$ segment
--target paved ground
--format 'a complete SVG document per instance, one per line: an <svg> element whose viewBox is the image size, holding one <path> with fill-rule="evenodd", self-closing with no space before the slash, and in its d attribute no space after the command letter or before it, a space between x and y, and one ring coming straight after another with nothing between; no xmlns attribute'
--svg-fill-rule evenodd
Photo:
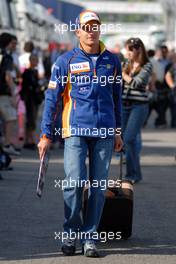
<svg viewBox="0 0 176 264"><path fill-rule="evenodd" d="M54 187L54 180L63 178L63 150L55 151L52 154L52 159L49 168L44 193L42 199L38 198L35 193L38 167L39 163L37 153L30 151L25 151L23 157L17 159L13 161L14 171L10 172L2 172L5 180L0 182L0 262L5 264L8 263L30 263L35 264L40 263L44 264L67 263L86 263L153 264L176 264L176 162L173 155L176 154L176 131L159 131L145 130L143 135L144 141L144 146L142 158L143 172L144 179L142 183L135 185L135 198L134 215L133 234L132 238L127 241L118 241L98 245L102 250L102 259L87 259L80 255L80 246L76 256L72 257L63 257L60 251L60 241L54 239L54 232L58 232L62 230L63 213L63 200L61 191ZM116 157L113 157L110 175L114 177L118 170Z"/></svg>

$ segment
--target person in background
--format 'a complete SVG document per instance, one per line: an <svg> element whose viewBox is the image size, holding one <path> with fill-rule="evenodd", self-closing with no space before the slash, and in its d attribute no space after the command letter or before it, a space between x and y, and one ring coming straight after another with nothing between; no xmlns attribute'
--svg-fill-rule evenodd
<svg viewBox="0 0 176 264"><path fill-rule="evenodd" d="M145 121L144 126L146 126L151 114L153 110L156 110L156 90L155 86L156 78L156 74L154 70L153 63L154 60L154 64L155 66L156 62L154 58L155 54L155 50L151 49L150 48L147 52L149 60L152 64L153 72L152 70L152 75L151 75L149 83L147 87L149 99L149 110L148 115Z"/></svg>
<svg viewBox="0 0 176 264"><path fill-rule="evenodd" d="M22 75L22 89L20 93L22 100L24 100L26 111L26 137L25 141L24 148L33 149L35 149L36 145L35 140L35 134L36 124L38 109L39 102L38 101L39 97L38 96L39 83L38 72L36 68L38 64L38 58L35 54L31 54L29 58L30 64L29 68L25 70L23 74Z"/></svg>
<svg viewBox="0 0 176 264"><path fill-rule="evenodd" d="M121 51L121 47L119 43L116 43L113 49L112 48L112 53L116 54L117 55L119 59L122 64L126 61L125 60L123 53Z"/></svg>
<svg viewBox="0 0 176 264"><path fill-rule="evenodd" d="M38 58L38 65L36 67L38 71L38 75L40 79L43 79L44 77L45 71L44 73L43 59L42 57L43 55L41 50L40 47L35 47L32 41L26 41L24 45L24 52L19 58L20 65L20 69L21 73L23 73L25 69L29 68L30 67L30 63L29 58L31 54L35 54Z"/></svg>
<svg viewBox="0 0 176 264"><path fill-rule="evenodd" d="M155 74L155 84L156 96L155 109L158 115L158 116L155 121L155 127L158 128L162 128L166 127L167 123L166 118L166 112L169 106L169 94L170 90L165 80L165 76L167 67L171 63L168 57L168 50L167 46L163 45L162 46L158 48L155 54L154 59L152 59L153 70Z"/></svg>
<svg viewBox="0 0 176 264"><path fill-rule="evenodd" d="M51 66L52 68L51 59L51 54L49 50L49 48L43 51L43 62L45 74L45 75L46 80L50 81L49 80L51 76Z"/></svg>
<svg viewBox="0 0 176 264"><path fill-rule="evenodd" d="M152 65L148 58L143 42L138 38L129 38L125 44L127 52L128 61L123 66L122 74L123 80L123 89L122 98L123 102L122 119L122 133L125 147L126 157L126 174L125 179L133 181L131 182L136 183L142 180L142 175L140 165L140 152L142 147L141 136L141 130L143 126L147 116L149 107L149 100L148 95L146 89L152 74Z"/></svg>
<svg viewBox="0 0 176 264"><path fill-rule="evenodd" d="M37 69L39 78L41 81L42 82L45 77L45 71L43 63L43 52L40 47L35 47L34 51L31 53L34 54L38 57L38 62Z"/></svg>
<svg viewBox="0 0 176 264"><path fill-rule="evenodd" d="M171 128L176 128L176 54L175 52L172 56L172 61L171 65L168 66L166 70L166 74L165 79L167 84L171 90L170 95L170 100L171 118Z"/></svg>
<svg viewBox="0 0 176 264"><path fill-rule="evenodd" d="M22 147L25 135L25 116L26 112L24 102L21 98L20 96L21 86L21 75L20 68L19 55L17 52L17 47L18 41L16 36L12 35L12 42L11 55L13 58L13 67L12 76L16 85L15 95L16 95L17 112L18 126L18 139L19 147Z"/></svg>
<svg viewBox="0 0 176 264"><path fill-rule="evenodd" d="M20 152L15 149L14 145L14 141L13 134L17 118L16 103L16 97L15 92L16 86L13 79L12 75L13 67L13 59L11 55L12 48L13 44L13 39L11 34L7 33L1 33L0 38L1 58L0 65L0 114L4 121L5 129L5 140L3 150L7 153L13 155L20 155Z"/></svg>
<svg viewBox="0 0 176 264"><path fill-rule="evenodd" d="M30 64L29 59L30 56L34 50L34 45L32 41L27 41L26 43L25 41L24 48L24 53L19 57L20 69L21 73L23 73L25 69L29 68Z"/></svg>

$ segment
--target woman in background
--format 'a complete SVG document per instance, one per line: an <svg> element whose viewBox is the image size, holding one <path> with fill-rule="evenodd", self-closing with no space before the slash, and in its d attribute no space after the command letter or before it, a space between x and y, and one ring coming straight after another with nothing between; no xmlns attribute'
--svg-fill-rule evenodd
<svg viewBox="0 0 176 264"><path fill-rule="evenodd" d="M122 72L123 82L123 91L122 95L123 103L123 115L122 128L123 138L125 146L126 156L126 163L127 169L125 178L132 181L134 183L139 182L142 178L141 170L140 165L140 154L142 145L141 138L141 130L148 114L149 104L149 100L148 95L147 88L150 78L152 74L152 65L148 58L143 42L138 38L129 38L125 44L125 47L127 51L127 56L128 60L123 66Z"/></svg>

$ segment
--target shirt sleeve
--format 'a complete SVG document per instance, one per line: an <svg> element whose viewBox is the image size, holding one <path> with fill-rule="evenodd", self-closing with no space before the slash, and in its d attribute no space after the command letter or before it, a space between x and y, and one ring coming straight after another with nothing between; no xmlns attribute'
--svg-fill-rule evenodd
<svg viewBox="0 0 176 264"><path fill-rule="evenodd" d="M122 106L122 73L121 64L118 58L115 59L116 63L115 76L115 80L113 88L113 92L114 106L115 113L116 127L117 131L120 131L121 129L121 124Z"/></svg>
<svg viewBox="0 0 176 264"><path fill-rule="evenodd" d="M3 71L6 72L11 72L13 69L13 60L11 56L7 54L5 55L4 55L1 65Z"/></svg>
<svg viewBox="0 0 176 264"><path fill-rule="evenodd" d="M148 83L152 73L152 63L148 62L149 63L145 64L138 74L134 77L133 77L131 82L129 84L131 89L139 89L144 87L147 86Z"/></svg>
<svg viewBox="0 0 176 264"><path fill-rule="evenodd" d="M44 108L42 117L41 128L41 136L45 135L48 138L52 140L54 135L53 136L54 130L54 122L57 117L58 112L57 109L58 103L61 98L61 95L64 91L66 84L68 80L68 72L67 67L65 61L62 57L62 56L57 59L57 60L55 64L54 64L52 68L52 72L48 87L48 88L45 93L45 97Z"/></svg>

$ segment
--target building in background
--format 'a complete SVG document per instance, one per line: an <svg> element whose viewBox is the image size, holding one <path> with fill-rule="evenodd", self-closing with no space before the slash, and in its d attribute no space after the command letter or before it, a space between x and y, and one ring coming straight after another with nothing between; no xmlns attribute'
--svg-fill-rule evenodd
<svg viewBox="0 0 176 264"><path fill-rule="evenodd" d="M18 17L17 12L15 1L9 0L1 0L0 3L0 33L4 31L15 34L18 34L20 30L20 26Z"/></svg>
<svg viewBox="0 0 176 264"><path fill-rule="evenodd" d="M51 10L52 10L52 14L57 18L64 23L69 24L70 20L73 24L74 22L76 17L84 8L85 7L81 5L79 1L77 2L73 1L69 1L55 0L54 1L50 0L34 0L37 2L43 5L47 8Z"/></svg>
<svg viewBox="0 0 176 264"><path fill-rule="evenodd" d="M166 31L167 38L168 44L176 50L176 0L159 0L163 7L165 19Z"/></svg>
<svg viewBox="0 0 176 264"><path fill-rule="evenodd" d="M69 43L71 40L71 36L68 32L64 32L60 34L55 30L57 25L63 23L53 15L48 8L32 0L0 0L0 32L8 32L14 34L18 37L20 50L22 50L25 42L31 40L34 42L35 46L39 47L42 49L46 49L49 43L55 42L58 43Z"/></svg>
<svg viewBox="0 0 176 264"><path fill-rule="evenodd" d="M21 48L26 40L32 39L34 43L42 48L46 48L48 43L57 42L61 44L63 43L76 45L74 32L67 31L63 32L58 32L58 25L74 23L77 14L86 9L90 9L100 14L103 23L111 26L102 32L102 38L110 49L118 41L122 45L127 38L132 37L140 37L148 48L154 48L164 42L168 43L170 48L176 48L176 0L140 1L96 0L92 1L86 0L0 0L0 32L6 31L14 34L18 36L19 41Z"/></svg>
<svg viewBox="0 0 176 264"><path fill-rule="evenodd" d="M144 2L142 1L139 2L110 0L109 1L101 0L96 0L92 1L86 0L60 0L56 1L46 0L35 0L38 2L53 10L53 14L65 23L69 24L70 22L74 22L76 17L78 13L85 9L89 9L97 12L100 16L104 24L112 24L107 30L102 33L102 38L110 48L115 43L115 39L118 39L123 44L126 39L132 36L137 36L142 38L148 48L153 48L166 40L165 28L164 19L164 12L161 3L157 1Z"/></svg>

